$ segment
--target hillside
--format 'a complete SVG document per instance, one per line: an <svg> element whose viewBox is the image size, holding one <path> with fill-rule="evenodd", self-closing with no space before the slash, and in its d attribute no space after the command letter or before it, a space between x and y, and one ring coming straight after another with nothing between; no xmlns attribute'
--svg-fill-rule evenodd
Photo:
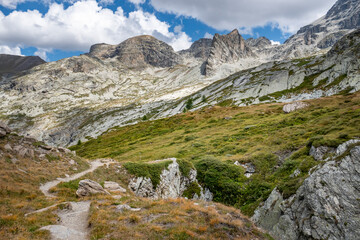
<svg viewBox="0 0 360 240"><path fill-rule="evenodd" d="M116 239L144 239L206 239L226 238L231 239L269 239L269 237L253 225L253 223L238 210L218 203L195 201L183 199L161 200L152 200L137 197L128 189L127 184L131 176L123 170L120 164L105 159L89 162L75 155L67 149L50 147L33 139L21 137L7 130L5 134L0 136L0 160L2 167L0 181L0 239ZM81 179L91 179L100 183L104 186L104 181L113 181L124 187L123 192L114 192L83 197L75 196ZM2 134L5 126L1 123L0 129ZM88 171L90 164L92 171Z"/></svg>
<svg viewBox="0 0 360 240"><path fill-rule="evenodd" d="M260 202L264 201L276 185L284 195L288 197L292 195L308 175L308 171L319 163L309 156L310 146L324 146L335 147L349 139L359 137L359 93L349 95L329 97L306 101L311 105L303 110L285 114L282 109L284 104L278 103L264 104L245 107L230 107L214 106L164 119L144 122L131 126L114 128L97 138L71 148L81 156L93 159L101 157L111 157L120 162L126 162L131 161L142 162L173 157L191 161L197 169L200 177L199 182L215 193L214 200L237 206L245 213L251 215ZM255 173L249 179L237 176L233 179L229 179L227 169L237 161L244 164L251 163L256 168ZM220 171L213 176L200 175L213 168ZM301 169L301 174L294 178L289 177L297 169ZM206 166L207 161L213 165ZM224 175L224 182L220 181ZM231 183L231 187L226 185Z"/></svg>

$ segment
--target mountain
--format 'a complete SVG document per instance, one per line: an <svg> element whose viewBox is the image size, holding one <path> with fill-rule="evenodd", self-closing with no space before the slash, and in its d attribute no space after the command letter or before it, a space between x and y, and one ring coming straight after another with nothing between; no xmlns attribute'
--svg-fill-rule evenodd
<svg viewBox="0 0 360 240"><path fill-rule="evenodd" d="M256 56L247 45L243 37L239 34L238 30L234 30L226 35L215 34L211 44L210 53L205 65L204 74L207 75L211 75L215 74L218 69L222 64L227 63L235 63L239 61L239 60L243 60L250 57L256 57Z"/></svg>
<svg viewBox="0 0 360 240"><path fill-rule="evenodd" d="M178 113L187 109L185 102L192 99L196 108L210 104L215 104L227 100L239 105L258 103L265 100L280 101L288 101L307 98L313 98L335 94L348 88L355 92L358 88L357 76L355 68L359 65L354 57L339 53L332 58L324 55L330 48L323 49L317 48L315 43L306 46L304 37L311 27L306 27L280 46L274 45L266 38L244 40L237 30L225 35L216 34L213 39L202 39L195 42L188 50L176 52L167 44L150 36L140 36L128 39L118 45L98 44L92 46L89 53L37 66L20 76L10 76L0 80L0 117L21 134L30 135L51 145L73 145L78 142L93 138L113 127L136 123L145 119L153 119ZM326 33L339 34L343 31L352 32L357 23L347 23L357 21L356 15L359 4L355 1L338 1L328 14L318 21L323 26L330 26L326 31L321 27L317 34L316 43ZM324 88L305 85L310 81L314 85L331 85ZM352 46L346 46L349 51L358 51ZM206 104L200 101L203 97L208 99ZM335 60L348 62L347 66ZM300 91L310 87L309 92ZM296 60L295 57L308 58Z"/></svg>
<svg viewBox="0 0 360 240"><path fill-rule="evenodd" d="M39 57L37 56L20 56L4 54L0 54L0 74L6 74L4 73L12 74L27 70L44 63L46 62Z"/></svg>
<svg viewBox="0 0 360 240"><path fill-rule="evenodd" d="M327 13L327 14L314 22L301 28L296 34L292 36L279 48L282 52L282 54L289 58L298 58L318 53L330 48L338 40L345 35L359 28L360 28L360 2L356 0L338 0L332 8ZM276 54L274 58L279 59L283 56Z"/></svg>
<svg viewBox="0 0 360 240"><path fill-rule="evenodd" d="M257 67L241 71L226 78L218 81L189 96L182 99L160 111L158 118L169 116L182 112L187 109L187 102L191 101L191 109L198 109L208 106L219 104L242 106L252 104L275 101L280 102L286 102L330 96L342 92L355 92L360 90L360 78L359 74L360 64L358 60L360 56L360 29L345 36L337 42L327 54L319 56L300 59L278 61L265 63Z"/></svg>
<svg viewBox="0 0 360 240"><path fill-rule="evenodd" d="M180 58L178 54L174 52L171 46L151 36L145 35L143 36L139 36L128 39L116 46L104 44L98 44L91 47L90 51L89 56L96 57L102 60L109 59L116 59L122 64L130 68L144 68L148 66L159 67L172 67L180 62Z"/></svg>

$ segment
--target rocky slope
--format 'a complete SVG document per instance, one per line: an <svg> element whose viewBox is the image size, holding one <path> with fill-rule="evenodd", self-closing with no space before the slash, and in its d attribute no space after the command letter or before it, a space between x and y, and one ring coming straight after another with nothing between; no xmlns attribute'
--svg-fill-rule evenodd
<svg viewBox="0 0 360 240"><path fill-rule="evenodd" d="M45 61L40 58L41 57L33 56L18 56L14 55L0 54L0 74L13 74L30 69L38 65L45 63Z"/></svg>
<svg viewBox="0 0 360 240"><path fill-rule="evenodd" d="M359 58L360 54L360 29L342 38L326 55L296 60L290 60L266 63L254 68L239 72L225 79L216 82L192 95L181 100L161 112L158 116L169 116L183 111L187 109L187 102L191 101L192 105L192 109L197 109L208 105L223 104L245 105L272 101L287 102L305 99L310 99L333 95L340 92L354 92L360 90L360 77L358 73L360 66Z"/></svg>
<svg viewBox="0 0 360 240"><path fill-rule="evenodd" d="M360 233L360 224L358 220L359 213L359 200L360 192L358 188L360 181L359 177L360 161L360 152L359 141L353 140L340 145L337 149L334 157L316 170L308 177L294 195L288 199L284 200L281 194L275 188L263 206L256 211L252 219L259 225L271 233L275 239L357 239Z"/></svg>
<svg viewBox="0 0 360 240"><path fill-rule="evenodd" d="M282 51L279 53L274 55L273 59L282 59L284 54L288 58L297 58L315 54L332 47L335 42L345 35L359 28L360 28L360 2L356 0L338 0L332 8L328 11L326 15L309 25L303 27L294 35L287 40L283 45L279 46L277 50Z"/></svg>

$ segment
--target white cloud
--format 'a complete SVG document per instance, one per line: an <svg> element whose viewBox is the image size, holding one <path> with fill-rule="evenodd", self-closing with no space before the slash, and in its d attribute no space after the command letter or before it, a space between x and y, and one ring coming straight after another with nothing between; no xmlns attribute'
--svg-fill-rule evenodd
<svg viewBox="0 0 360 240"><path fill-rule="evenodd" d="M127 0L130 2L136 5L142 4L145 3L146 0Z"/></svg>
<svg viewBox="0 0 360 240"><path fill-rule="evenodd" d="M282 44L278 41L270 40L271 44L274 45L279 45Z"/></svg>
<svg viewBox="0 0 360 240"><path fill-rule="evenodd" d="M0 0L0 5L7 8L11 9L15 9L18 4L21 3L28 1L31 1L29 0Z"/></svg>
<svg viewBox="0 0 360 240"><path fill-rule="evenodd" d="M275 23L285 32L290 33L294 33L301 27L310 23L325 14L337 0L271 0L222 0L219 8L219 0L183 0L179 1L159 0L151 0L151 4L159 11L173 13L177 15L181 15L193 17L218 30L231 30L237 28L242 28L246 29L266 25L270 23Z"/></svg>
<svg viewBox="0 0 360 240"><path fill-rule="evenodd" d="M34 54L35 56L39 56L41 58L46 61L50 61L49 60L47 56L47 53L52 51L48 49L37 49L37 50Z"/></svg>
<svg viewBox="0 0 360 240"><path fill-rule="evenodd" d="M17 55L22 55L21 52L21 51L20 47L12 47L1 45L0 46L0 54L4 54Z"/></svg>
<svg viewBox="0 0 360 240"><path fill-rule="evenodd" d="M165 22L159 21L155 15L139 10L131 12L126 16L120 6L114 13L111 9L104 8L94 0L88 0L86 1L78 1L69 7L65 9L63 5L54 3L50 5L48 12L44 16L36 10L23 12L19 11L14 11L6 16L0 12L0 45L32 46L41 49L48 49L73 50L88 51L92 44L105 42L111 44L117 44L130 37L143 34L152 35L172 45L176 51L191 45L191 38L183 32L179 31L174 33L169 31L170 26Z"/></svg>
<svg viewBox="0 0 360 240"><path fill-rule="evenodd" d="M213 35L207 32L205 33L203 38L205 38L212 39L213 37Z"/></svg>

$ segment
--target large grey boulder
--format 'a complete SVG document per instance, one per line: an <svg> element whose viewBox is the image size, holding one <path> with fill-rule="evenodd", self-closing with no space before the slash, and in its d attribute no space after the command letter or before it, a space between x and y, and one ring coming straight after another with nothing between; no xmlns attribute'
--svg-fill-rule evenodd
<svg viewBox="0 0 360 240"><path fill-rule="evenodd" d="M104 190L102 186L98 183L89 179L80 180L78 190L76 191L76 195L79 197L83 197L92 195L97 194L110 194L105 190Z"/></svg>
<svg viewBox="0 0 360 240"><path fill-rule="evenodd" d="M297 110L305 108L309 106L309 104L304 102L292 102L294 103L290 103L283 106L283 110L285 113L289 113Z"/></svg>
<svg viewBox="0 0 360 240"><path fill-rule="evenodd" d="M263 206L256 210L253 219L255 223L266 230L276 239L284 240L303 239L323 239L336 240L340 239L353 240L359 239L360 233L360 207L359 203L360 195L360 146L354 146L354 141L351 141L338 147L338 154L332 160L327 162L306 179L303 184L292 197L279 203L280 195L273 192ZM349 148L344 151L346 144ZM344 157L344 153L349 153L345 156Z"/></svg>
<svg viewBox="0 0 360 240"><path fill-rule="evenodd" d="M114 192L118 192L125 193L126 191L126 189L122 188L118 183L110 181L105 181L104 183L104 187L107 191Z"/></svg>

